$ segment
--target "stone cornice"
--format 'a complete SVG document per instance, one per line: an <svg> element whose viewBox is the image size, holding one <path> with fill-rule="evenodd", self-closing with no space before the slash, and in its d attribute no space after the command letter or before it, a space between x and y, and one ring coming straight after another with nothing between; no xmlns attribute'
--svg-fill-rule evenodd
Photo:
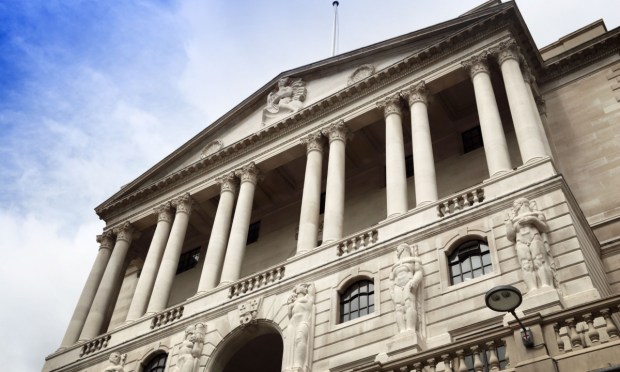
<svg viewBox="0 0 620 372"><path fill-rule="evenodd" d="M289 132L318 119L360 98L397 79L410 74L456 51L467 47L473 42L503 29L514 29L516 20L512 14L515 8L511 6L495 12L482 19L399 61L352 85L346 87L326 98L307 107L224 148L216 153L199 160L192 164L128 194L114 201L110 200L96 208L97 214L103 219L114 217L139 202L147 201L164 192L211 171L222 163L231 161ZM516 38L519 43L521 38Z"/></svg>

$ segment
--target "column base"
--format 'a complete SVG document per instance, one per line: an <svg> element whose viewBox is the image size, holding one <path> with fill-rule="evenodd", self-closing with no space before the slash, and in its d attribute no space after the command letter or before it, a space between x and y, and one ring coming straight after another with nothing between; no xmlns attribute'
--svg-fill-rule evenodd
<svg viewBox="0 0 620 372"><path fill-rule="evenodd" d="M509 170L504 170L498 171L491 175L490 176L489 178L491 179L495 178L500 177L509 173L513 170L511 169L507 169Z"/></svg>
<svg viewBox="0 0 620 372"><path fill-rule="evenodd" d="M416 204L416 208L422 207L433 203L437 201L437 200L433 201L423 201L419 203Z"/></svg>
<svg viewBox="0 0 620 372"><path fill-rule="evenodd" d="M524 162L524 164L527 164L540 161L544 159L551 158L547 155L542 155L544 156L538 156L531 158Z"/></svg>
<svg viewBox="0 0 620 372"><path fill-rule="evenodd" d="M387 352L380 353L376 356L375 361L384 364L389 362L392 360L410 356L420 352L426 348L426 343L424 337L420 335L415 331L407 331L405 332L401 332L392 337L390 341L387 342Z"/></svg>

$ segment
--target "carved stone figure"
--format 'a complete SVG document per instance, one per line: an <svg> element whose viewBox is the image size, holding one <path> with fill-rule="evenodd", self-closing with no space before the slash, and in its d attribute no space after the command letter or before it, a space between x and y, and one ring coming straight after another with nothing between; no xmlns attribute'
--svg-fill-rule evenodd
<svg viewBox="0 0 620 372"><path fill-rule="evenodd" d="M417 247L412 247L407 244L400 244L396 249L396 262L393 266L389 277L390 281L390 285L389 289L395 308L396 321L399 332L411 331L415 332L418 328L419 304L420 299L417 293L417 290L423 277L423 270L421 261L418 256L417 251Z"/></svg>
<svg viewBox="0 0 620 372"><path fill-rule="evenodd" d="M287 329L287 351L288 357L285 361L285 367L282 371L289 372L306 372L310 370L310 361L313 335L316 291L314 284L300 284L295 287L287 302L289 322Z"/></svg>
<svg viewBox="0 0 620 372"><path fill-rule="evenodd" d="M185 330L185 338L180 348L176 366L172 368L172 372L193 372L197 371L200 357L201 356L204 344L206 332L206 326L199 322L198 324L190 326Z"/></svg>
<svg viewBox="0 0 620 372"><path fill-rule="evenodd" d="M529 292L544 287L555 287L554 278L554 268L553 259L550 252L550 247L546 238L546 233L549 229L544 214L537 209L536 203L525 198L519 198L514 201L513 206L505 223L507 232L507 238L514 243L517 256L523 272L523 278Z"/></svg>
<svg viewBox="0 0 620 372"><path fill-rule="evenodd" d="M306 91L305 84L301 78L294 79L289 77L284 77L278 81L278 85L273 91L269 93L267 100L267 106L263 112L263 124L265 124L268 119L284 114L294 113L300 110L303 106L303 102L306 96Z"/></svg>
<svg viewBox="0 0 620 372"><path fill-rule="evenodd" d="M126 356L126 354L121 355L120 353L114 352L110 354L109 358L110 366L106 367L103 372L124 372L124 363Z"/></svg>
<svg viewBox="0 0 620 372"><path fill-rule="evenodd" d="M354 72L350 75L347 82L347 86L353 85L354 84L370 76L375 72L375 68L373 65L369 64L365 64L356 68Z"/></svg>

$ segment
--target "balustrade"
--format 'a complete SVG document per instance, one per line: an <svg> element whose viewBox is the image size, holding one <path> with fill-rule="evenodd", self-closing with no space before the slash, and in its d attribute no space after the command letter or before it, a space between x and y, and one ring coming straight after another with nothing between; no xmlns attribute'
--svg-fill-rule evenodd
<svg viewBox="0 0 620 372"><path fill-rule="evenodd" d="M80 357L93 353L106 348L112 335L107 334L102 336L101 336L90 341L84 344L81 349L80 353Z"/></svg>
<svg viewBox="0 0 620 372"><path fill-rule="evenodd" d="M150 328L153 329L165 325L174 321L181 318L184 310L184 306L179 306L174 308L164 311L155 315L152 320Z"/></svg>
<svg viewBox="0 0 620 372"><path fill-rule="evenodd" d="M358 235L347 238L340 242L337 247L337 255L341 256L344 254L349 253L360 248L364 248L369 246L375 243L378 239L378 230L374 229L374 230L365 231Z"/></svg>
<svg viewBox="0 0 620 372"><path fill-rule="evenodd" d="M466 209L475 205L483 202L485 198L483 188L479 188L445 199L438 204L437 207L438 217L444 217Z"/></svg>
<svg viewBox="0 0 620 372"><path fill-rule="evenodd" d="M228 297L230 298L254 291L259 288L263 287L280 280L284 277L285 270L285 266L280 266L239 281L233 284L230 288Z"/></svg>

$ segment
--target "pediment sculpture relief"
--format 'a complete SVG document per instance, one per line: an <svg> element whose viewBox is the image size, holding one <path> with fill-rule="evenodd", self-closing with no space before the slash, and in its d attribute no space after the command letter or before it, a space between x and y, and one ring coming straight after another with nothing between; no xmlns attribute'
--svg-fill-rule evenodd
<svg viewBox="0 0 620 372"><path fill-rule="evenodd" d="M557 287L557 280L554 262L546 234L550 230L544 214L538 210L536 203L525 198L519 198L514 201L513 206L505 223L508 240L513 242L523 275L523 279L527 287L528 293L534 290L546 287L550 288Z"/></svg>
<svg viewBox="0 0 620 372"><path fill-rule="evenodd" d="M205 158L219 151L223 148L223 142L220 140L215 140L211 142L201 151L200 156L201 159Z"/></svg>
<svg viewBox="0 0 620 372"><path fill-rule="evenodd" d="M354 72L349 77L347 82L347 86L353 85L354 84L370 76L375 73L375 68L373 65L369 64L365 64L356 68Z"/></svg>
<svg viewBox="0 0 620 372"><path fill-rule="evenodd" d="M124 363L126 359L127 355L125 354L121 355L120 353L114 352L112 353L111 353L109 357L109 361L110 365L103 370L103 372L124 372Z"/></svg>
<svg viewBox="0 0 620 372"><path fill-rule="evenodd" d="M316 290L313 283L304 283L296 285L287 302L289 322L286 330L285 347L285 352L283 372L309 372L311 369L311 364L314 334L315 303L316 295Z"/></svg>
<svg viewBox="0 0 620 372"><path fill-rule="evenodd" d="M200 323L192 325L187 328L185 332L185 338L180 347L178 356L177 363L171 370L171 372L196 372L198 369L200 358L202 354L206 333L206 325Z"/></svg>
<svg viewBox="0 0 620 372"><path fill-rule="evenodd" d="M296 78L284 77L279 80L276 87L270 92L267 98L267 106L263 111L263 125L266 125L280 118L298 111L303 107L303 103L306 97L306 89L305 84L301 78Z"/></svg>
<svg viewBox="0 0 620 372"><path fill-rule="evenodd" d="M418 320L421 315L421 295L418 289L423 278L423 271L421 259L418 256L417 247L406 244L400 244L396 249L396 261L392 267L389 277L390 283L389 291L394 305L397 326L399 333L406 332L418 332L420 322Z"/></svg>

